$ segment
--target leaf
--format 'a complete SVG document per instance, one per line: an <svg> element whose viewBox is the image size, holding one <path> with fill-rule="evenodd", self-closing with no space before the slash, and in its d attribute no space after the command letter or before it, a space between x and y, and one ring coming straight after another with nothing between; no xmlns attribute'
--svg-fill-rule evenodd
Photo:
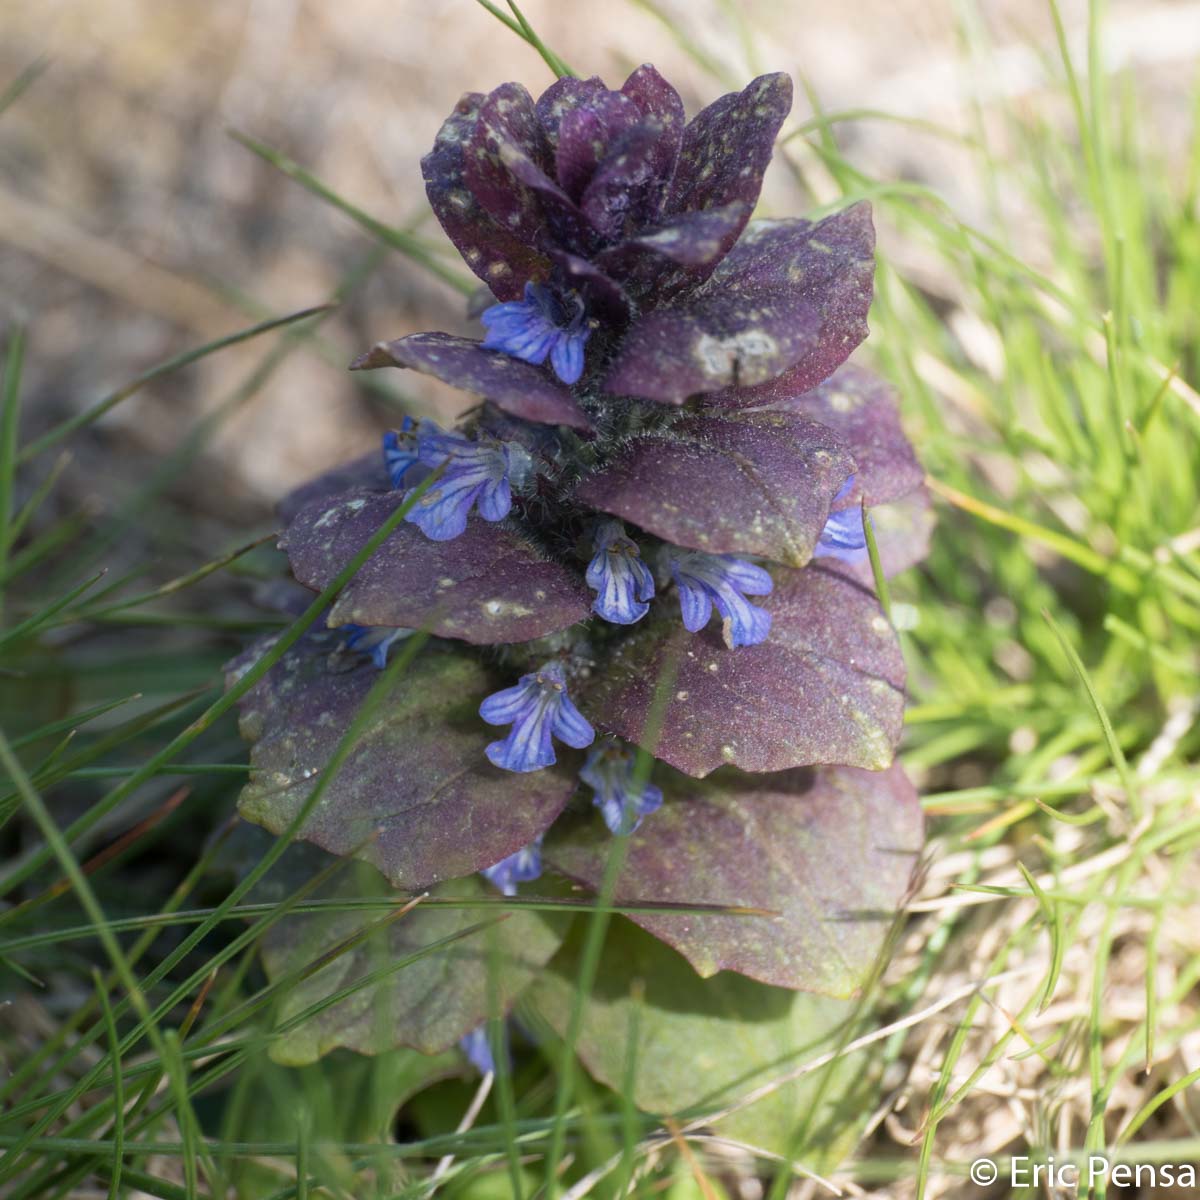
<svg viewBox="0 0 1200 1200"><path fill-rule="evenodd" d="M752 208L758 198L762 179L771 158L776 134L791 108L793 87L787 75L778 73L756 77L742 92L726 94L705 108L684 130L679 162L673 180L666 212L677 213L717 207L742 199Z"/></svg>
<svg viewBox="0 0 1200 1200"><path fill-rule="evenodd" d="M464 180L476 199L495 221L525 244L543 248L557 241L574 250L588 246L593 234L579 208L551 176L554 168L552 148L537 118L533 100L522 84L506 83L496 88L484 99L466 151Z"/></svg>
<svg viewBox="0 0 1200 1200"><path fill-rule="evenodd" d="M757 555L793 566L807 564L827 518L831 500L855 466L837 437L814 421L784 413L727 414L707 413L679 420L666 431L630 440L611 462L583 480L576 493L585 503L633 522L673 544L709 552Z"/></svg>
<svg viewBox="0 0 1200 1200"><path fill-rule="evenodd" d="M582 696L582 706L595 724L649 750L656 757L693 776L702 777L726 763L751 772L772 772L813 764L839 764L879 770L889 765L902 728L905 671L898 641L871 591L818 564L801 571L777 572L775 593L758 601L774 617L769 638L762 644L726 649L713 627L690 635L665 603L617 648L605 670ZM669 688L660 735L652 737L651 711L661 678Z"/></svg>
<svg viewBox="0 0 1200 1200"><path fill-rule="evenodd" d="M473 513L462 536L448 541L430 541L415 525L401 524L342 591L328 617L330 627L349 623L426 629L435 635L485 645L528 641L566 628L589 615L590 597L579 576L549 559L508 524L486 522ZM345 493L332 500L317 500L301 510L279 543L289 556L296 579L314 590L323 590L403 500L402 491Z"/></svg>
<svg viewBox="0 0 1200 1200"><path fill-rule="evenodd" d="M591 424L568 388L555 381L543 368L497 351L486 349L477 341L435 332L417 334L378 344L350 365L352 369L371 369L392 365L429 374L452 386L484 397L511 414L532 421L589 430Z"/></svg>
<svg viewBox="0 0 1200 1200"><path fill-rule="evenodd" d="M834 430L855 459L857 480L868 505L872 507L904 498L921 486L924 473L900 423L897 392L886 380L857 364L847 363L838 368L828 379L807 391L800 385L808 371L804 363L768 382L752 388L732 389L706 397L705 406L788 412L806 417Z"/></svg>
<svg viewBox="0 0 1200 1200"><path fill-rule="evenodd" d="M578 105L562 113L557 128L557 144L555 154L555 165L558 182L572 198L578 201L616 139L640 122L641 114L637 105L621 93L604 89L593 94L584 105Z"/></svg>
<svg viewBox="0 0 1200 1200"><path fill-rule="evenodd" d="M544 281L550 274L550 263L541 253L517 238L488 214L468 186L465 175L466 149L477 126L484 97L477 93L466 93L441 127L431 152L422 159L421 166L430 205L450 240L463 256L467 264L500 301L521 299L526 281Z"/></svg>
<svg viewBox="0 0 1200 1200"><path fill-rule="evenodd" d="M447 1049L489 1017L489 972L495 969L493 984L501 1010L506 1010L561 943L561 923L534 912L513 912L494 925L416 959L316 1013L272 1042L270 1054L276 1062L296 1066L312 1063L339 1046L373 1056L404 1045L431 1055ZM362 978L469 928L488 916L479 909L417 905L412 911L384 926L313 974L289 985L283 993L276 1023L282 1025ZM272 981L310 965L385 914L380 910L304 914L284 918L266 934L262 948L263 967ZM377 873L366 868L345 873L319 896L323 899L356 899L394 895ZM326 864L327 856L314 857L306 846L287 850L283 860L298 879ZM480 897L490 893L478 879L468 877L436 889L435 896Z"/></svg>
<svg viewBox="0 0 1200 1200"><path fill-rule="evenodd" d="M678 404L694 394L762 384L792 367L794 384L802 391L813 387L833 372L868 334L866 318L872 298L874 235L868 203L862 202L813 224L803 220L762 221L752 224L702 288L671 304L646 313L629 329L604 384L613 393Z"/></svg>
<svg viewBox="0 0 1200 1200"><path fill-rule="evenodd" d="M772 985L846 997L862 986L885 943L886 934L907 891L922 843L923 820L917 795L897 763L882 773L844 768L807 769L753 776L724 770L702 782L675 774L665 788L665 804L630 835L627 859L614 893L617 901L654 900L753 907L778 912L778 917L640 914L632 919L685 956L702 977L728 969ZM554 826L545 856L556 869L595 891L603 878L607 853L596 813L589 811L584 819Z"/></svg>
<svg viewBox="0 0 1200 1200"><path fill-rule="evenodd" d="M426 650L398 677L380 715L329 785L299 835L335 855L353 854L377 867L393 885L412 890L489 867L534 840L551 824L575 788L573 773L561 766L521 777L492 766L483 750L496 734L477 716L480 702L504 684L474 658L462 652ZM301 640L241 701L240 731L251 745L251 778L239 797L239 810L246 819L279 834L301 808L378 675L369 663L338 671L337 640L328 634ZM228 667L233 679L243 663L256 660L268 643L259 643Z"/></svg>
<svg viewBox="0 0 1200 1200"><path fill-rule="evenodd" d="M645 305L657 304L683 290L702 284L731 249L749 217L751 207L741 200L724 206L676 216L663 223L640 230L633 237L597 254L597 265L616 279L637 290Z"/></svg>
<svg viewBox="0 0 1200 1200"><path fill-rule="evenodd" d="M855 1006L845 1001L770 987L729 972L700 980L683 958L625 920L616 917L608 934L594 986L584 1003L582 1026L575 1049L587 1070L599 1081L624 1094L631 1061L634 1065L632 1100L639 1109L664 1115L696 1117L725 1107L765 1083L831 1050ZM715 1131L788 1156L795 1154L816 1170L836 1161L847 1132L870 1107L875 1084L862 1056L846 1056L831 1070L818 1109L813 1110L823 1072L815 1071L716 1123ZM576 988L583 931L578 925L522 1000L563 1036L574 1005L581 1003ZM799 1132L806 1134L802 1145L795 1142Z"/></svg>
<svg viewBox="0 0 1200 1200"><path fill-rule="evenodd" d="M330 469L286 493L277 506L278 515L285 524L290 523L305 506L318 500L331 498L351 490L389 491L391 484L381 451L377 450Z"/></svg>

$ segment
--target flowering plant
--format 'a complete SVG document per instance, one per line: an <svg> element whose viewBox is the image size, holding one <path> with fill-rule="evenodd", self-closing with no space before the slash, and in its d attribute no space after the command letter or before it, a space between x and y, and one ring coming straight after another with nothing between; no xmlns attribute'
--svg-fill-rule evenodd
<svg viewBox="0 0 1200 1200"><path fill-rule="evenodd" d="M284 548L298 583L323 590L403 503L404 519L339 594L321 630L301 640L242 701L255 772L240 801L244 816L279 833L301 809L391 653L415 629L433 638L394 683L308 817L301 836L329 853L367 859L396 890L464 897L490 888L511 895L544 872L596 891L615 838L627 839L614 897L653 939L620 922L602 979L679 980L690 962L698 1013L720 992L750 1011L749 991L850 996L868 973L912 873L922 831L915 794L892 759L904 715L904 667L896 636L876 597L862 514L872 510L883 572L901 571L924 555L931 523L920 470L885 382L846 359L867 334L875 237L863 202L817 220L749 221L792 92L787 76L765 75L685 121L680 95L649 65L612 91L597 79L561 78L535 101L518 83L462 97L422 164L429 200L446 233L496 301L482 313L482 340L426 332L379 344L353 366L424 371L481 399L458 429L407 419L376 452L313 481L284 500ZM435 971L391 978L384 1022L358 996L324 1009L281 1053L299 1062L337 1044L368 1051L404 1043L433 1053L462 1038L478 1060L488 1049L473 1032L488 1012L485 974L499 963L501 1004L523 992L561 1027L575 946L561 924L527 908L514 913L493 953L447 945ZM580 1053L601 1079L621 1075L619 985L581 1034ZM345 914L283 933L266 951L270 971L346 937ZM464 927L464 911L420 907L389 933L396 956ZM431 978L449 996L433 1018L424 1005ZM341 983L369 965L353 954L342 960ZM738 916L729 906L765 908L773 918Z"/></svg>

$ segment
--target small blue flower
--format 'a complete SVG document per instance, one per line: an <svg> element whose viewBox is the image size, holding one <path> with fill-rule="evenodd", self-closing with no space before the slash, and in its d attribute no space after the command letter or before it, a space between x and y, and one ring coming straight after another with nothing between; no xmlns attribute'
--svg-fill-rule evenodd
<svg viewBox="0 0 1200 1200"><path fill-rule="evenodd" d="M675 549L670 552L670 569L678 588L684 626L691 632L698 632L708 624L714 604L723 619L723 634L726 644L731 648L758 644L767 639L771 625L771 613L748 602L745 595L768 595L774 587L770 576L763 568L733 556Z"/></svg>
<svg viewBox="0 0 1200 1200"><path fill-rule="evenodd" d="M867 544L861 507L857 502L837 511L831 511L814 551L816 557L832 557L849 562L861 561L867 549ZM855 486L856 476L852 474L840 488L833 501L833 505L847 498Z"/></svg>
<svg viewBox="0 0 1200 1200"><path fill-rule="evenodd" d="M486 1023L479 1026L460 1039L459 1045L468 1059L482 1075L495 1074L496 1066L487 1033Z"/></svg>
<svg viewBox="0 0 1200 1200"><path fill-rule="evenodd" d="M623 835L632 833L639 827L644 816L660 808L663 801L663 790L645 780L639 784L635 779L636 757L630 748L611 738L607 738L589 752L579 777L594 790L593 802L600 810L606 824L613 834Z"/></svg>
<svg viewBox="0 0 1200 1200"><path fill-rule="evenodd" d="M582 301L572 292L568 304L560 301L548 287L527 281L523 300L496 304L485 310L480 318L488 331L482 344L484 348L497 350L530 363L543 364L548 357L556 375L564 384L575 384L581 376L584 362L584 346L592 331L585 318Z"/></svg>
<svg viewBox="0 0 1200 1200"><path fill-rule="evenodd" d="M404 519L416 525L433 541L451 540L464 532L470 510L477 506L481 518L498 522L507 515L512 505L511 484L520 485L528 471L530 463L528 452L516 443L499 441L483 434L477 441L459 433L444 431L433 422L426 420L421 423L417 444L419 463L430 468L446 465L443 474L419 499Z"/></svg>
<svg viewBox="0 0 1200 1200"><path fill-rule="evenodd" d="M645 615L655 594L655 582L649 569L641 558L638 546L626 533L621 521L607 520L598 527L593 540L594 555L587 569L585 582L598 594L591 608L607 622L625 625L635 623Z"/></svg>
<svg viewBox="0 0 1200 1200"><path fill-rule="evenodd" d="M412 418L405 416L402 421L400 429L386 432L383 436L383 452L384 462L393 488L402 488L407 472L419 461L417 425Z"/></svg>
<svg viewBox="0 0 1200 1200"><path fill-rule="evenodd" d="M541 849L542 839L540 835L535 841L480 872L483 876L506 896L514 896L517 891L517 884L534 880L540 877L542 870Z"/></svg>
<svg viewBox="0 0 1200 1200"><path fill-rule="evenodd" d="M552 735L573 748L585 748L595 739L594 730L567 696L565 672L560 662L551 661L536 672L522 676L518 684L487 697L478 709L484 720L493 725L511 724L512 728L504 739L490 743L486 748L487 757L496 766L516 772L530 772L553 764L557 761L551 739Z"/></svg>
<svg viewBox="0 0 1200 1200"><path fill-rule="evenodd" d="M368 655L376 667L382 670L386 666L389 650L393 644L410 636L414 631L409 628L348 624L339 628L345 636L344 645L348 650Z"/></svg>

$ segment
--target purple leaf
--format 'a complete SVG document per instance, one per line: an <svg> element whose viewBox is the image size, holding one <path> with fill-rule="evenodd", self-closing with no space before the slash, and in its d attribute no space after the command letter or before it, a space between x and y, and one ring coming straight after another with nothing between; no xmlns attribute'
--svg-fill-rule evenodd
<svg viewBox="0 0 1200 1200"><path fill-rule="evenodd" d="M813 387L833 372L868 334L866 319L872 296L874 234L868 204L864 201L815 224L800 219L753 223L699 291L676 303L647 313L630 328L604 383L611 392L678 404L693 394L761 384L794 367L793 382L801 391Z"/></svg>
<svg viewBox="0 0 1200 1200"><path fill-rule="evenodd" d="M754 554L797 567L808 562L828 515L831 498L854 469L854 463L833 433L815 422L789 414L767 412L750 414L709 413L683 418L664 432L630 440L611 462L583 480L576 493L586 504L630 521L676 545L714 553Z"/></svg>
<svg viewBox="0 0 1200 1200"><path fill-rule="evenodd" d="M770 637L761 644L727 650L714 626L698 634L687 633L666 604L634 630L580 702L597 727L645 747L656 757L697 778L727 763L752 772L774 772L807 765L833 763L878 770L889 765L902 728L905 671L899 645L872 592L816 564L801 571L777 572L775 591L760 603L773 616ZM669 698L660 716L653 708L661 687Z"/></svg>
<svg viewBox="0 0 1200 1200"><path fill-rule="evenodd" d="M917 795L898 764L879 772L842 768L805 769L755 777L725 771L702 782L677 776L665 788L664 806L629 837L628 855L614 894L617 901L653 900L755 907L778 912L775 918L712 915L632 914L632 919L684 955L703 978L728 969L777 986L847 997L862 985L882 949L889 928L909 887L922 843L923 821ZM599 888L608 852L591 815L552 832L543 851L549 865L592 889Z"/></svg>
<svg viewBox="0 0 1200 1200"><path fill-rule="evenodd" d="M703 283L735 243L749 216L750 206L744 202L736 201L720 208L680 215L649 229L639 230L636 235L597 255L596 264L614 278L636 287L647 302L660 302L682 290Z"/></svg>
<svg viewBox="0 0 1200 1200"><path fill-rule="evenodd" d="M565 76L558 79L540 95L535 105L536 115L552 147L557 147L560 124L564 117L575 109L588 106L610 91L599 77L584 79Z"/></svg>
<svg viewBox="0 0 1200 1200"><path fill-rule="evenodd" d="M483 752L493 733L477 717L478 705L501 681L474 658L460 651L425 651L396 679L376 718L324 792L298 835L335 855L353 855L374 865L395 887L418 889L488 867L540 836L563 807L576 785L569 769L554 768L521 777L492 766ZM240 729L251 746L251 779L239 798L239 811L247 819L278 834L296 817L380 672L368 663L337 671L330 659L338 639L328 634L299 642L241 701ZM230 666L234 678L244 659Z"/></svg>
<svg viewBox="0 0 1200 1200"><path fill-rule="evenodd" d="M463 534L448 542L431 541L414 524L401 524L353 578L335 602L328 619L331 627L348 623L428 629L433 635L485 645L527 641L564 629L588 616L591 598L579 575L546 558L513 527L485 522L472 515ZM401 492L346 493L333 500L320 500L304 508L288 528L280 544L288 553L296 579L316 591L328 585L403 500Z"/></svg>
<svg viewBox="0 0 1200 1200"><path fill-rule="evenodd" d="M518 83L504 83L488 95L482 104L465 153L464 179L473 196L501 227L510 231L519 242L541 248L557 239L576 249L588 245L591 233L578 207L551 177L554 155L528 92Z"/></svg>
<svg viewBox="0 0 1200 1200"><path fill-rule="evenodd" d="M655 124L645 123L629 129L614 141L581 195L580 206L591 225L605 242L617 240L626 233L656 220L662 210L669 181L661 174L663 130Z"/></svg>
<svg viewBox="0 0 1200 1200"><path fill-rule="evenodd" d="M786 74L778 73L755 78L742 92L727 94L705 108L684 130L682 145L666 211L681 212L712 208L740 199L753 207L758 198L763 176L772 156L775 137L792 104L792 83Z"/></svg>
<svg viewBox="0 0 1200 1200"><path fill-rule="evenodd" d="M435 332L416 334L379 344L351 365L351 369L370 369L393 365L429 374L453 386L486 398L511 414L533 421L589 430L590 422L567 388L555 380L543 369L498 351L485 349L476 341Z"/></svg>
<svg viewBox="0 0 1200 1200"><path fill-rule="evenodd" d="M633 311L633 306L628 295L618 283L591 261L563 250L552 250L549 255L561 272L565 282L576 289L584 299L587 311L594 317L617 328L623 327L628 321Z"/></svg>
<svg viewBox="0 0 1200 1200"><path fill-rule="evenodd" d="M474 92L463 95L455 110L443 124L431 152L422 159L421 166L430 205L447 235L476 275L488 285L495 297L501 301L519 299L527 281L543 282L550 274L550 263L542 254L516 237L488 214L471 191L465 177L465 150L477 125L484 97Z"/></svg>
<svg viewBox="0 0 1200 1200"><path fill-rule="evenodd" d="M504 1012L556 950L561 940L560 922L531 911L513 912L490 932L481 931L428 952L432 944L460 933L488 916L477 909L442 906L426 903L337 955L318 971L293 982L282 995L277 1019L281 1025L390 963L418 956L376 982L361 988L272 1039L269 1052L275 1061L293 1066L311 1063L338 1047L373 1056L406 1045L429 1055L447 1049L491 1014L493 1002ZM269 980L276 981L329 955L387 912L383 909L321 912L283 918L266 933L262 946L263 965ZM267 876L282 899L331 863L330 857L304 846L292 846ZM376 898L398 904L406 898L390 889L374 870L364 867L346 872L320 891L317 898L333 901ZM490 889L471 877L437 888L432 899L482 900Z"/></svg>
<svg viewBox="0 0 1200 1200"><path fill-rule="evenodd" d="M381 452L375 451L326 471L286 494L277 505L278 514L285 524L290 523L302 508L317 500L330 498L351 490L388 491L391 485Z"/></svg>
<svg viewBox="0 0 1200 1200"><path fill-rule="evenodd" d="M636 104L621 93L606 90L597 94L585 105L576 106L563 114L558 129L558 139L555 160L558 183L574 199L579 199L614 140L640 121L642 115Z"/></svg>
<svg viewBox="0 0 1200 1200"><path fill-rule="evenodd" d="M669 181L674 175L682 144L686 119L682 100L674 87L662 77L652 65L644 64L630 74L620 90L638 106L644 117L661 128L662 134L657 146L656 174Z"/></svg>
<svg viewBox="0 0 1200 1200"><path fill-rule="evenodd" d="M885 504L908 495L920 486L925 475L899 421L898 394L891 384L869 370L847 362L818 386L806 391L795 382L807 373L804 363L757 387L730 390L706 397L706 407L783 411L802 415L833 429L854 457L858 483L869 506Z"/></svg>

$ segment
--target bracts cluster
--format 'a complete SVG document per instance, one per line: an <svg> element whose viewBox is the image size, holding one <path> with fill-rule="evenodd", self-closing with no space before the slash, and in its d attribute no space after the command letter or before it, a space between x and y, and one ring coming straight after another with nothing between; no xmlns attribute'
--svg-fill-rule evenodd
<svg viewBox="0 0 1200 1200"><path fill-rule="evenodd" d="M278 833L298 811L387 659L414 629L432 635L324 793L301 835L330 853L366 858L396 887L409 893L473 877L509 896L547 869L583 888L598 887L612 835L631 839L616 900L761 906L781 914L769 922L639 911L632 919L685 956L702 976L725 968L775 986L846 995L881 942L887 921L846 923L834 955L811 929L841 911L893 912L907 885L921 833L915 795L892 759L902 726L905 675L897 639L876 598L862 518L870 511L885 572L899 572L924 556L931 522L921 469L901 428L891 387L847 358L865 338L873 281L874 228L865 202L817 219L750 220L792 92L785 75L765 75L686 121L679 93L648 65L612 91L597 79L562 78L535 100L517 83L462 97L422 165L429 200L446 233L490 293L479 340L427 332L376 345L354 368L397 366L430 374L481 401L458 429L408 419L371 454L310 483L285 500L283 546L298 583L324 589L402 503L424 484L403 521L338 596L321 630L306 637L244 698L243 729L255 748L242 814ZM468 1007L432 1043L467 1035L485 1014Z"/></svg>

